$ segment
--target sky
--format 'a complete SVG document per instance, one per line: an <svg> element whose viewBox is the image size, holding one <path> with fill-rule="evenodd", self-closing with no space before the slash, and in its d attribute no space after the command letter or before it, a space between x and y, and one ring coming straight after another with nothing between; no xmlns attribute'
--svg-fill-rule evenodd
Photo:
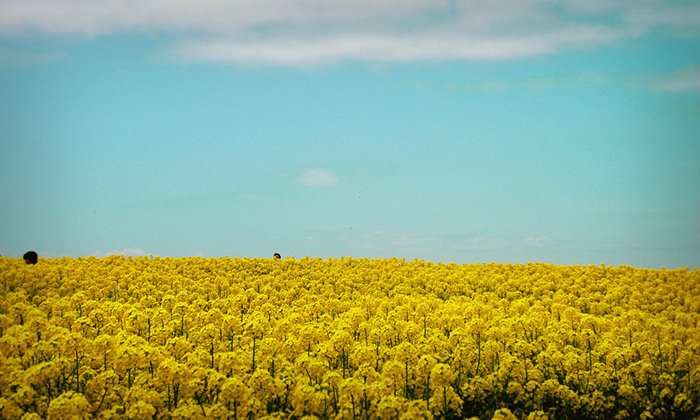
<svg viewBox="0 0 700 420"><path fill-rule="evenodd" d="M403 258L448 263L523 263L628 265L649 268L700 267L700 2L677 0L198 0L0 0L0 255L20 258L26 250L35 250L41 258L128 255L270 258L274 252L293 258Z"/></svg>

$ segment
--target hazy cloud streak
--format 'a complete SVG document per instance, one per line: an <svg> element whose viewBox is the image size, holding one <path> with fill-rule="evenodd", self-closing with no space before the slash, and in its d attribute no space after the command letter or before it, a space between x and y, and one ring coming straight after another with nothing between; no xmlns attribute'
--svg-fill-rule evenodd
<svg viewBox="0 0 700 420"><path fill-rule="evenodd" d="M693 65L685 68L657 82L654 86L656 90L672 92L696 92L700 93L700 65Z"/></svg>
<svg viewBox="0 0 700 420"><path fill-rule="evenodd" d="M444 60L495 60L521 58L549 54L568 49L613 44L644 35L657 28L684 35L700 35L700 5L678 4L672 1L641 0L636 2L571 0L560 2L548 2L540 0L460 0L456 1L426 0L236 0L171 1L147 0L4 0L0 2L0 34L15 36L25 33L37 33L94 36L122 33L168 33L177 37L171 51L179 60L303 66L351 60L394 62Z"/></svg>
<svg viewBox="0 0 700 420"><path fill-rule="evenodd" d="M0 68L20 68L47 63L64 58L64 54L57 52L32 52L13 49L5 47L0 47Z"/></svg>
<svg viewBox="0 0 700 420"><path fill-rule="evenodd" d="M379 62L396 62L458 60L492 60L522 58L553 53L564 45L589 44L609 44L624 36L603 27L579 27L554 33L519 37L513 36L497 36L461 35L446 33L418 33L394 35L360 33L337 35L315 38L300 38L294 39L278 38L249 42L221 39L210 41L193 40L182 43L174 51L175 55L186 60L217 62L234 62L246 64L315 65L331 63L346 59Z"/></svg>

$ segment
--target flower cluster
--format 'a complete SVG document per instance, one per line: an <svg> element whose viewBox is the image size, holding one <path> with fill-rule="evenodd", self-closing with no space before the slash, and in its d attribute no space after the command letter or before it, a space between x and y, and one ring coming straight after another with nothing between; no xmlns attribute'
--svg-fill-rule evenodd
<svg viewBox="0 0 700 420"><path fill-rule="evenodd" d="M621 266L559 266L543 264L449 264L393 259L314 259L168 258L108 256L104 257L45 259L36 265L26 265L20 260L0 257L0 419L265 419L574 419L697 418L700 414L700 273L697 269L655 270Z"/></svg>

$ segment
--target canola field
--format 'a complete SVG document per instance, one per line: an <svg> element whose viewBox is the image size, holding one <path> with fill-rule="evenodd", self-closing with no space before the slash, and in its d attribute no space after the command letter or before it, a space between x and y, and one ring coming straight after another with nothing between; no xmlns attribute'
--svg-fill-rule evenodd
<svg viewBox="0 0 700 420"><path fill-rule="evenodd" d="M0 418L5 419L525 419L694 419L700 417L700 271L693 269L658 270L599 265L561 266L542 264L448 264L392 259L314 259L168 258L111 256L107 257L43 259L36 265L25 265L21 259L0 257Z"/></svg>

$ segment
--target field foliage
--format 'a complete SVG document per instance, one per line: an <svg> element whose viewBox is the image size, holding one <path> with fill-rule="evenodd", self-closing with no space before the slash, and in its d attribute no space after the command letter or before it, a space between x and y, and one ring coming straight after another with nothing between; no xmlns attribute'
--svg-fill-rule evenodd
<svg viewBox="0 0 700 420"><path fill-rule="evenodd" d="M288 419L692 419L700 417L700 271L696 269L657 270L599 265L561 266L542 264L448 264L392 259L314 259L168 258L108 256L103 258L43 259L33 267L18 259L0 258L0 417L4 419L197 419L283 418Z"/></svg>

